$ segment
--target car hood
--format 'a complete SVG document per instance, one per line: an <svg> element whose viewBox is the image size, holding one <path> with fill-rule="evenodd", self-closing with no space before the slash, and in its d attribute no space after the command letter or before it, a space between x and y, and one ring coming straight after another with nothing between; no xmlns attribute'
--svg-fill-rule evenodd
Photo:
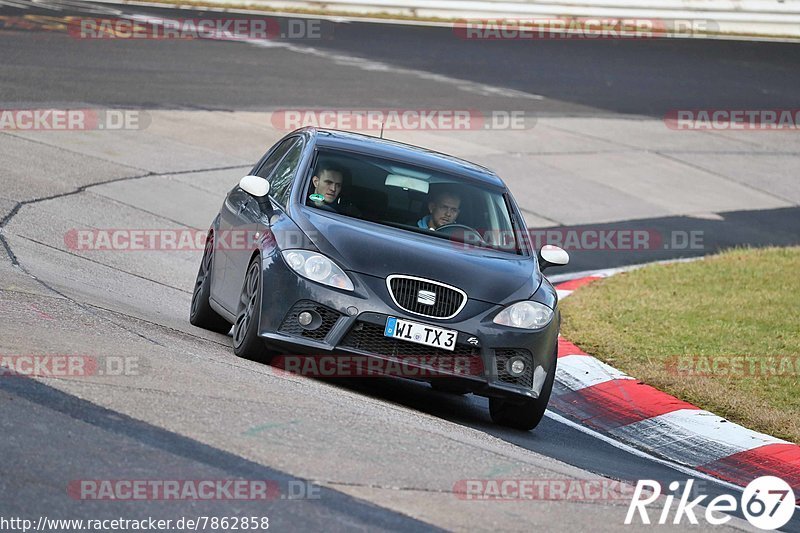
<svg viewBox="0 0 800 533"><path fill-rule="evenodd" d="M497 304L528 298L536 291L541 282L541 274L535 264L535 258L476 248L465 248L457 243L399 229L335 215L307 211L303 214L308 224L302 224L310 240L325 254L347 270L367 275L385 278L392 274L403 274L425 278L455 286L465 291L471 298Z"/></svg>

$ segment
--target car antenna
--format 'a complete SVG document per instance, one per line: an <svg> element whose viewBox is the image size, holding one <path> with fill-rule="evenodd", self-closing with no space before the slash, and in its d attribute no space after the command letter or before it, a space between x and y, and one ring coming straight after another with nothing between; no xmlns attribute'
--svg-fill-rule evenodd
<svg viewBox="0 0 800 533"><path fill-rule="evenodd" d="M384 122L381 123L380 138L383 139L384 126Z"/></svg>

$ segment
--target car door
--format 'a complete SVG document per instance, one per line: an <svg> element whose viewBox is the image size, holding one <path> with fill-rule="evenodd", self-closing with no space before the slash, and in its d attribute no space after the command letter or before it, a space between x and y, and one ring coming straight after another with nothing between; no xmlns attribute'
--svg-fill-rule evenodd
<svg viewBox="0 0 800 533"><path fill-rule="evenodd" d="M240 255L235 248L243 244L237 241L252 221L252 211L255 200L237 185L227 195L221 209L218 224L213 269L216 274L211 289L211 298L231 313L237 313L238 293L241 287L241 280L238 275ZM258 165L254 174L267 179L289 150L297 141L297 136L282 140L272 147Z"/></svg>
<svg viewBox="0 0 800 533"><path fill-rule="evenodd" d="M253 252L257 246L257 242L265 233L270 231L269 222L254 198L238 189L245 196L237 208L236 225L232 232L233 237L228 255L224 298L232 313L238 312L243 280ZM270 197L273 209L277 211L285 204L283 200L289 189L301 158L304 144L300 137L292 137L285 140L279 148L280 158L275 158L276 163L273 165L270 157L256 174L270 181Z"/></svg>

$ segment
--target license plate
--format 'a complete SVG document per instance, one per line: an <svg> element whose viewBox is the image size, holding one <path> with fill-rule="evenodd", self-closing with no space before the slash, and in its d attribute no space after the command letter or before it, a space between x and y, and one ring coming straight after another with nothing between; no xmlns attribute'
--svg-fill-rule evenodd
<svg viewBox="0 0 800 533"><path fill-rule="evenodd" d="M384 334L386 336L441 349L452 351L454 350L457 338L457 332L453 330L449 330L419 323L400 319L393 317L388 317L386 324Z"/></svg>

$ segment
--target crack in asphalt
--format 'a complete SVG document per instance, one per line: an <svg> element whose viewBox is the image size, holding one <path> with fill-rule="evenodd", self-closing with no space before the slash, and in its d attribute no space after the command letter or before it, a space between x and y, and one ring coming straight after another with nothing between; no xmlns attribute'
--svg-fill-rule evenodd
<svg viewBox="0 0 800 533"><path fill-rule="evenodd" d="M170 332L188 337L192 339L210 342L226 348L230 348L229 344L206 338L201 336L195 335L185 331L174 328L136 316L124 313L117 310L111 309L95 304L83 304L97 310L106 312L135 321L139 321L149 325L167 330Z"/></svg>
<svg viewBox="0 0 800 533"><path fill-rule="evenodd" d="M91 188L124 181L129 181L147 177L194 173L244 168L252 165L235 165L178 171L160 172L149 171L143 174L115 178L81 186L73 190L53 195L16 202L12 208L0 221L0 240L12 264L32 279L54 293L71 302L81 309L90 314L108 322L153 344L164 347L161 343L121 324L100 315L93 310L91 305L80 302L57 289L45 281L37 277L21 264L3 234L3 230L22 207L50 200L54 200L82 193ZM145 277L144 279L156 283L160 283ZM106 264L111 269L122 271Z"/></svg>
<svg viewBox="0 0 800 533"><path fill-rule="evenodd" d="M22 239L70 256L78 258L94 264L108 268L118 272L132 276L142 280L151 282L164 287L188 294L192 294L192 291L187 290L172 286L162 282L148 278L142 275L118 268L99 261L94 260L87 257L64 250L54 246L22 235L17 235Z"/></svg>
<svg viewBox="0 0 800 533"><path fill-rule="evenodd" d="M44 298L48 298L54 300L63 300L63 297L58 297L61 295L51 295L33 292L22 290L18 290L15 288L0 288L0 294L6 293L10 293L28 296L32 296Z"/></svg>
<svg viewBox="0 0 800 533"><path fill-rule="evenodd" d="M45 201L58 199L69 196L75 195L83 192L92 187L104 185L124 181L139 179L150 176L161 175L153 172L146 172L148 173L138 175L115 178L81 186L73 190L60 193L53 195L25 200L16 202L12 208L0 221L0 228L5 227L23 206L34 204Z"/></svg>
<svg viewBox="0 0 800 533"><path fill-rule="evenodd" d="M16 256L11 249L9 244L4 237L2 233L2 227L0 224L0 243L3 247L13 266L20 267L18 260Z"/></svg>
<svg viewBox="0 0 800 533"><path fill-rule="evenodd" d="M118 327L123 330L133 334L153 344L163 347L166 347L157 341L146 336L123 325L101 316L91 310L90 306L77 301L66 294L60 291L46 282L38 278L25 269L25 268L18 264L17 266L26 274L44 287L65 299L90 314L108 322Z"/></svg>
<svg viewBox="0 0 800 533"><path fill-rule="evenodd" d="M149 171L143 174L115 178L81 186L73 190L53 195L16 202L12 208L0 221L0 229L4 228L19 211L23 206L34 204L45 201L58 199L82 193L91 188L126 181L130 181L150 177L190 174L202 172L209 172L251 167L253 165L247 164L240 165L232 165L220 167L213 167L198 169L182 170L163 172L157 172ZM135 209L146 212L145 210L132 206Z"/></svg>

